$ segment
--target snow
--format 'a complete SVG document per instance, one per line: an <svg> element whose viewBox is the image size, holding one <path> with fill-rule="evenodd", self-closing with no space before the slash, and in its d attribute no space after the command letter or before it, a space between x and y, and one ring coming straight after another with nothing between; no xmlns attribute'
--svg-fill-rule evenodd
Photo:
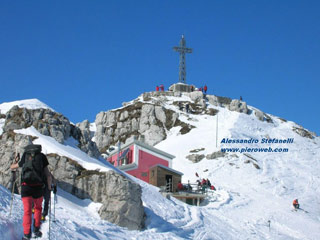
<svg viewBox="0 0 320 240"><path fill-rule="evenodd" d="M42 108L49 109L53 111L55 111L54 110L44 103L37 99L26 99L28 100L24 100L9 102L5 102L1 104L0 105L0 111L2 114L6 114L12 107L16 105L21 108L33 109L37 109Z"/></svg>
<svg viewBox="0 0 320 240"><path fill-rule="evenodd" d="M76 161L85 168L89 170L94 170L109 171L111 168L114 169L108 162L102 162L94 158L90 157L84 152L81 151L77 146L78 142L74 139L70 138L63 144L58 143L55 139L49 136L45 136L41 134L32 126L26 129L14 130L16 134L17 133L33 136L38 138L32 142L35 144L42 144L42 153L47 154L53 153L70 158Z"/></svg>
<svg viewBox="0 0 320 240"><path fill-rule="evenodd" d="M182 182L194 182L198 179L195 174L197 172L201 178L208 178L218 191L208 193L208 198L198 207L185 204L174 198L166 199L159 193L159 189L131 176L127 176L142 186L142 199L146 214L146 229L142 231L130 231L100 219L97 212L101 204L87 200L80 200L58 188L58 201L55 206L56 223L51 222L51 239L161 239L273 239L320 239L320 137L312 139L304 138L292 131L293 126L299 127L293 122L284 122L270 114L273 123L260 122L253 114L247 115L208 105L219 110L218 117L218 142L216 143L216 132L217 116L199 115L190 115L178 110L171 102L180 99L172 96L164 106L179 113L179 119L196 127L187 134L181 136L179 127L172 128L167 134L167 139L159 143L155 147L174 155L173 168L184 173ZM249 158L239 153L229 154L225 157L211 160L204 159L196 164L186 159L191 150L205 148L197 153L206 155L218 151L223 147L260 147L261 143L253 144L219 144L223 138L240 139L254 138L259 139L266 137L275 138L294 138L294 143L285 145L290 151L286 153L263 152L259 153L249 153L261 169L256 169L251 162L245 163ZM15 131L38 137L33 143L42 144L44 153L54 153L72 158L88 169L99 169L103 171L119 171L108 164L89 157L76 147L77 142L71 138L64 144L59 144L53 138L41 135L33 127ZM15 194L12 214L9 218L10 196L8 190L0 186L0 235L5 239L19 239L22 234L22 219L23 209L20 196ZM302 208L308 212L301 211L293 212L291 206L294 198L298 198ZM48 221L42 225L43 239L48 239ZM283 144L267 144L268 147L283 147Z"/></svg>
<svg viewBox="0 0 320 240"><path fill-rule="evenodd" d="M16 105L21 108L33 109L37 109L42 108L49 109L53 111L55 111L54 110L44 103L37 99L26 99L28 100L24 100L9 102L5 102L0 104L0 114L6 114L12 107ZM3 132L3 128L5 121L5 119L1 119L0 117L0 134L1 136Z"/></svg>

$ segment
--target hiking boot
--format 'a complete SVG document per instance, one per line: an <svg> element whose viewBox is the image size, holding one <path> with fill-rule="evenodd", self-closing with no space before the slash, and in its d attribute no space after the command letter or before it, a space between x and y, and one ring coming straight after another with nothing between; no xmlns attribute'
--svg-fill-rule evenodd
<svg viewBox="0 0 320 240"><path fill-rule="evenodd" d="M42 237L42 232L40 231L40 227L34 227L34 237L37 238Z"/></svg>
<svg viewBox="0 0 320 240"><path fill-rule="evenodd" d="M27 240L31 239L31 232L28 234L24 234L24 237L23 235L22 240Z"/></svg>

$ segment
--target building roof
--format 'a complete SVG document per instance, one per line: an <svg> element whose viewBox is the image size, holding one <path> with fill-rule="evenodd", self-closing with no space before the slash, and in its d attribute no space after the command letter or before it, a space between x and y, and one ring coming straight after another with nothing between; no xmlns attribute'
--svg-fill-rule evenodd
<svg viewBox="0 0 320 240"><path fill-rule="evenodd" d="M133 138L124 144L120 146L120 151L123 150L132 145L135 144L156 153L171 159L175 158L175 156L163 151L156 148L143 142L138 140L134 138ZM112 151L109 156L113 156L113 155L118 153L118 149L117 149L113 151Z"/></svg>
<svg viewBox="0 0 320 240"><path fill-rule="evenodd" d="M183 175L183 173L173 169L160 164L157 164L149 168L151 169L155 167L160 167L167 170L175 173L179 175Z"/></svg>

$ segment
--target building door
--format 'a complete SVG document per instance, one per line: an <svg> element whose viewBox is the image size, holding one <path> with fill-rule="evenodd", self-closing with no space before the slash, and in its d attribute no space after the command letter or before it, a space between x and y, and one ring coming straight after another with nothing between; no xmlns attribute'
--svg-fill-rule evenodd
<svg viewBox="0 0 320 240"><path fill-rule="evenodd" d="M166 191L168 192L172 192L173 187L172 176L173 175L168 175L164 176L166 177Z"/></svg>

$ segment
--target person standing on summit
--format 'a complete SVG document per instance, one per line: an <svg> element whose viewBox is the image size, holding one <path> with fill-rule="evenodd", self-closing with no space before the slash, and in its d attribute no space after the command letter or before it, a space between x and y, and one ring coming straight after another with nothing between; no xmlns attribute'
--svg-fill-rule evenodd
<svg viewBox="0 0 320 240"><path fill-rule="evenodd" d="M206 94L207 90L207 85L205 85L203 89L205 94Z"/></svg>
<svg viewBox="0 0 320 240"><path fill-rule="evenodd" d="M45 155L41 151L41 145L35 145L31 144L26 147L23 155L20 161L11 165L10 167L12 170L20 167L22 168L21 175L21 197L23 204L24 208L23 223L23 229L24 235L22 240L26 240L31 239L32 233L31 234L32 216L32 202L34 205L34 227L33 231L35 237L41 237L42 233L40 230L41 218L44 184L44 180L48 181L47 182L49 191L51 191L51 174L50 174L47 166L49 165L48 161Z"/></svg>

